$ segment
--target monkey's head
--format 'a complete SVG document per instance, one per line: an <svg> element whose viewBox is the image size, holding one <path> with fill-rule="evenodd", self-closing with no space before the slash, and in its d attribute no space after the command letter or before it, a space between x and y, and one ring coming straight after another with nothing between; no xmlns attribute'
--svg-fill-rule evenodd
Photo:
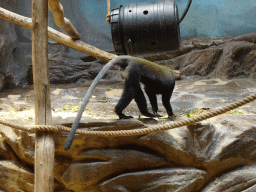
<svg viewBox="0 0 256 192"><path fill-rule="evenodd" d="M127 79L128 77L128 75L129 71L127 67L129 64L130 61L131 63L131 59L132 57L130 56L119 56L118 62L117 60L115 64L119 66L120 67L119 69L120 75L122 79Z"/></svg>
<svg viewBox="0 0 256 192"><path fill-rule="evenodd" d="M132 60L133 57L129 56L118 56L119 59L116 61L115 60L115 65L121 66L119 67L123 70L125 70L125 69L129 64Z"/></svg>
<svg viewBox="0 0 256 192"><path fill-rule="evenodd" d="M119 72L122 79L127 79L128 77L128 70L129 69L120 67Z"/></svg>

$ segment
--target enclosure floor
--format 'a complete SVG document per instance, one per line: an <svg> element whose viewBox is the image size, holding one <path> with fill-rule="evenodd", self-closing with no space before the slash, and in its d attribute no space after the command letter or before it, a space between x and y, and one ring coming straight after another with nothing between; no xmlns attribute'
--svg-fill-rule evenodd
<svg viewBox="0 0 256 192"><path fill-rule="evenodd" d="M176 116L185 116L189 113L193 113L197 114L203 111L222 106L233 102L255 93L256 89L256 80L250 79L231 79L233 80L221 79L193 80L177 80L175 88L171 100L171 105ZM55 84L51 85L51 94L52 114L54 122L67 121L73 121L76 115L82 100L92 81L87 81L86 83L78 84ZM101 81L94 91L92 96L87 106L82 118L83 121L92 121L96 119L111 120L119 118L114 114L114 108L118 101L122 93L123 82L117 81L109 81L101 80ZM6 90L0 93L0 118L4 118L16 121L24 121L30 124L34 124L34 94L33 87L32 85L24 89L16 89ZM125 109L124 114L131 115L137 118L140 114L135 102L133 100L130 105ZM248 104L237 109L237 111L246 114L255 114L255 101ZM166 118L166 112L162 104L161 97L159 94L158 98L159 114ZM151 111L151 107L148 100L148 107Z"/></svg>

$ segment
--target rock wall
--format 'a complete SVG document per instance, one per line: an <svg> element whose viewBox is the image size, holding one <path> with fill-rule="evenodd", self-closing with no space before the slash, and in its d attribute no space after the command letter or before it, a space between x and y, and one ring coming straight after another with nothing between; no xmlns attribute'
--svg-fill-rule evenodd
<svg viewBox="0 0 256 192"><path fill-rule="evenodd" d="M224 38L220 39L214 38L199 38L188 40L183 40L182 44L179 50L166 53L142 55L142 57L160 64L164 64L171 65L175 70L179 70L181 73L181 79L188 78L225 78L246 77L256 79L256 48L255 44L256 40L256 33L248 34L232 38ZM51 83L56 83L79 82L84 81L87 79L93 79L101 69L104 63L90 56L79 56L73 55L71 49L58 44L56 44L51 46L49 55L50 71L50 77ZM114 66L106 75L104 78L111 79L120 79L118 72ZM27 79L29 83L32 83L31 56L26 56L30 64L27 73Z"/></svg>
<svg viewBox="0 0 256 192"><path fill-rule="evenodd" d="M153 55L148 55L144 58L155 61L160 64L171 64L173 68L181 72L181 78L191 77L206 78L226 78L243 77L247 77L255 79L256 71L256 51L255 53L256 48L255 44L256 40L256 32L247 34L232 38L223 38L219 39L215 38L200 38L189 40L184 40L181 45L180 50L165 54Z"/></svg>
<svg viewBox="0 0 256 192"><path fill-rule="evenodd" d="M62 150L68 134L59 132L55 137L55 143L56 147L54 171L54 191L59 192L64 191L87 192L109 192L118 191L122 192L167 191L179 191L194 192L198 191L209 192L231 191L235 192L256 190L256 160L256 134L255 129L256 117L252 115L243 115L225 114L190 126L166 131L139 136L110 138L104 138L76 136L71 149L67 151ZM33 191L34 134L17 131L5 126L0 125L0 190L9 192L28 191ZM93 127L97 130L102 128Z"/></svg>
<svg viewBox="0 0 256 192"><path fill-rule="evenodd" d="M213 42L207 48L201 49L196 49L184 55L177 57L172 60L176 69L181 70L181 73L186 76L199 76L209 78L223 78L244 77L248 77L255 78L256 73L256 60L255 43L256 33L249 34L237 37L230 40L223 41L223 44L217 45ZM200 46L202 44L195 44Z"/></svg>
<svg viewBox="0 0 256 192"><path fill-rule="evenodd" d="M31 31L27 29L2 20L0 20L0 72L5 77L5 81L0 81L0 87L20 86L23 87L30 83L32 78L31 73L32 62L31 57ZM56 72L56 68L60 67L57 74L51 75L51 83L59 83L76 82L77 80L92 79L95 75L95 69L92 69L92 72L87 72L88 68L95 68L97 69L103 64L98 60L94 59L94 63L90 63L90 66L88 67L88 63L83 62L83 58L86 58L88 55L79 52L73 49L64 46L60 47L58 43L50 39L49 40L49 57L51 69L51 74ZM109 37L97 30L87 21L82 12L79 1L74 1L64 0L60 2L64 5L65 16L70 19L72 23L81 35L81 40L89 44L107 51L113 51L112 41ZM13 0L8 1L4 0L0 0L0 6L6 9L27 17L31 17L31 0L25 0L21 1ZM51 11L49 11L49 19L48 23L50 27L67 34L64 29L57 27L54 21ZM55 55L57 49L59 51L57 56ZM62 66L64 60L66 67ZM59 75L59 73L63 73L63 75ZM82 74L80 76L76 73ZM91 73L93 75L86 75ZM72 75L69 74L73 71ZM81 63L83 64L81 68Z"/></svg>
<svg viewBox="0 0 256 192"><path fill-rule="evenodd" d="M7 85L6 81L7 77L12 78L13 76L12 71L14 71L18 64L16 60L14 55L15 49L17 46L18 41L14 25L10 23L3 20L0 20L0 73L2 77L1 78L0 85L1 89L5 88ZM11 11L16 11L16 2L15 0L5 1L1 0L0 2L0 6L7 9ZM15 78L14 81L16 80Z"/></svg>
<svg viewBox="0 0 256 192"><path fill-rule="evenodd" d="M140 56L155 62L162 64L171 64L174 69L181 71L182 78L191 77L213 78L218 77L226 78L241 77L246 77L255 78L255 61L256 54L255 49L256 33L251 33L233 38L197 38L188 40L184 39L180 48L180 50L161 54L146 55ZM6 87L17 86L23 87L33 82L32 73L31 50L31 31L2 20L0 20L0 72L1 76L0 87L2 89ZM93 79L103 66L104 63L87 55L74 50L59 44L49 39L49 53L50 79L51 83L63 83L80 82L89 79ZM65 14L72 22L77 29L81 34L82 40L92 45L108 51L113 51L112 41L107 35L95 29L86 19L82 11L79 1L75 1L63 0L62 3L65 9ZM8 1L0 0L0 6L9 10L31 18L31 0L20 1L12 0ZM61 29L56 26L51 12L49 12L49 26L65 33L64 29ZM104 77L111 79L119 78L118 73L115 67Z"/></svg>

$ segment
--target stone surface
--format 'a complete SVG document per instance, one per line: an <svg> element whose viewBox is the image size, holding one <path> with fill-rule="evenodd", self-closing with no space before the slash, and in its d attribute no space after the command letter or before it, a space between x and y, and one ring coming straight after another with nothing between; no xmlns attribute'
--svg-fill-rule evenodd
<svg viewBox="0 0 256 192"><path fill-rule="evenodd" d="M70 150L64 152L63 147L68 134L59 132L55 136L55 143L56 147L54 173L55 179L55 191L97 191L101 192L114 191L214 191L253 191L256 184L255 175L256 133L255 129L256 115L234 114L225 114L190 126L166 131L139 136L111 138L85 137L77 135ZM0 188L9 191L30 191L33 187L33 164L30 164L33 160L34 135L12 130L2 125L0 128L0 134L4 137L0 138L0 173L5 174L8 170L12 170L7 177L0 177ZM19 174L18 180L13 180L14 175ZM99 130L102 128L94 128L94 130ZM9 183L8 187L4 183Z"/></svg>
<svg viewBox="0 0 256 192"><path fill-rule="evenodd" d="M200 189L204 183L206 172L204 171L191 168L175 168L171 169L165 169L145 171L141 171L134 173L127 173L116 177L108 181L103 182L100 186L100 191L126 192L131 191L151 192L160 191L164 192L165 191L171 191L175 192L182 191L192 192Z"/></svg>
<svg viewBox="0 0 256 192"><path fill-rule="evenodd" d="M92 191L92 185L96 188L99 183L113 177L115 175L121 174L125 172L131 172L128 170L137 170L154 169L160 167L167 167L168 163L163 159L154 155L150 154L146 152L141 152L138 150L125 150L127 149L120 150L116 149L112 149L106 150L103 149L99 150L88 150L80 153L84 158L90 160L86 163L79 162L77 163L72 163L62 176L65 185L70 189L77 191ZM87 189L89 186L90 190Z"/></svg>
<svg viewBox="0 0 256 192"><path fill-rule="evenodd" d="M252 192L256 190L256 170L255 166L244 166L244 167L236 169L233 171L228 172L227 174L223 174L222 176L218 177L209 184L202 192L207 192L209 191L214 192L225 191L229 192L242 191L247 192L251 191Z"/></svg>
<svg viewBox="0 0 256 192"><path fill-rule="evenodd" d="M23 192L21 191L33 192L34 190L34 174L28 169L17 164L12 161L5 160L1 160L0 163L0 189L1 191L1 187L4 191L11 192Z"/></svg>
<svg viewBox="0 0 256 192"><path fill-rule="evenodd" d="M17 158L21 160L25 163L31 166L34 162L34 135L31 136L31 134L25 132L21 132L16 130L10 129L9 127L5 126L1 126L1 133L4 138L5 138L4 141L10 144L10 146L15 154L16 155L19 157Z"/></svg>

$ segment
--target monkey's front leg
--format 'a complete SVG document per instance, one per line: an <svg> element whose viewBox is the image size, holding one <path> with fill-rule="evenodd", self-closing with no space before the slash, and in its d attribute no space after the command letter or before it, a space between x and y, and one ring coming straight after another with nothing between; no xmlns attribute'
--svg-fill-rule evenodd
<svg viewBox="0 0 256 192"><path fill-rule="evenodd" d="M130 103L134 97L136 93L135 89L133 87L126 84L125 83L125 87L121 97L117 104L115 108L115 112L119 117L119 119L125 119L134 118L131 116L127 116L122 113L122 112Z"/></svg>

